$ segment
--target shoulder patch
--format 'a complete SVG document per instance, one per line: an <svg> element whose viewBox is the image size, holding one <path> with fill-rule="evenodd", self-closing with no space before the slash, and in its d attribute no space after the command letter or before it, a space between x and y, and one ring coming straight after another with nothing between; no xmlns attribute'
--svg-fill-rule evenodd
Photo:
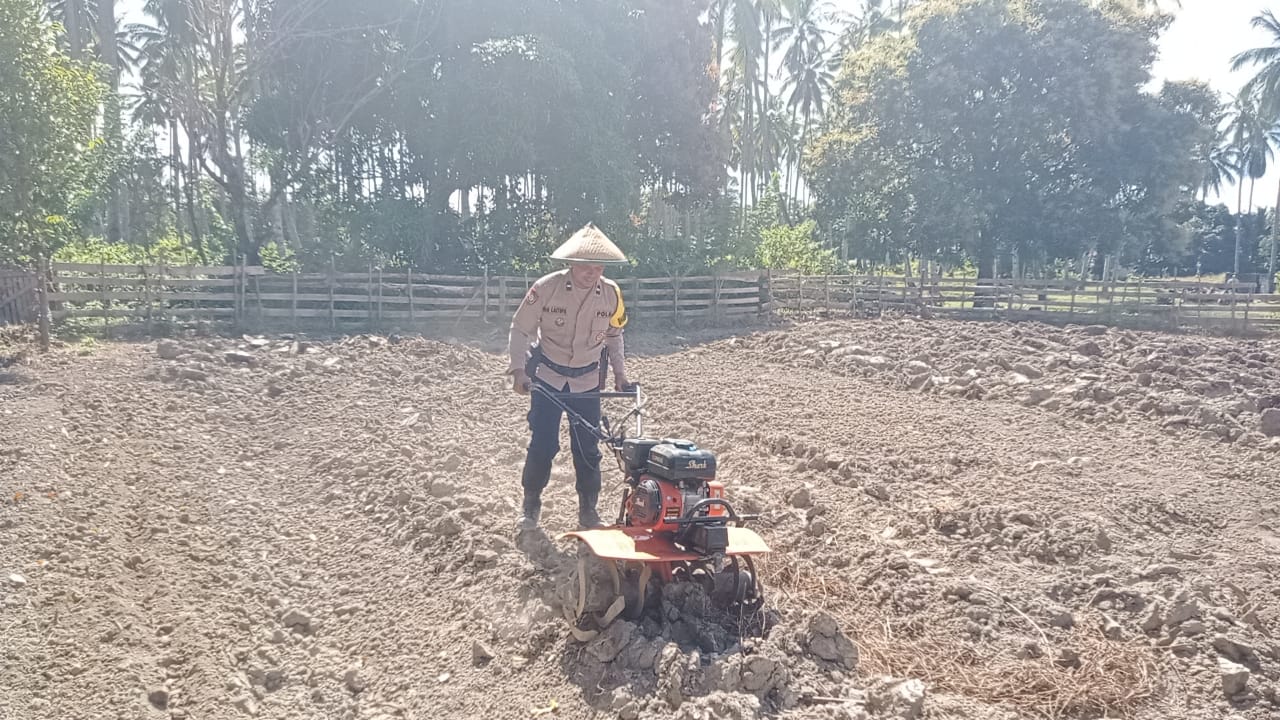
<svg viewBox="0 0 1280 720"><path fill-rule="evenodd" d="M537 303L539 296L536 287L531 287L526 294L525 303L529 305L533 305Z"/></svg>
<svg viewBox="0 0 1280 720"><path fill-rule="evenodd" d="M617 305L615 311L610 319L610 325L615 328L623 328L627 323L627 319L625 307L621 290L615 283L612 286L617 299Z"/></svg>

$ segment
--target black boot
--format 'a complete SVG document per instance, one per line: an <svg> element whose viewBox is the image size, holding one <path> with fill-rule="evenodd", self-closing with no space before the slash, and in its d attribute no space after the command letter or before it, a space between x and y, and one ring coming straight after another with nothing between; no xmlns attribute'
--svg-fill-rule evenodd
<svg viewBox="0 0 1280 720"><path fill-rule="evenodd" d="M524 530L537 528L540 519L541 503L539 495L526 492L522 504L522 513L520 521L520 529Z"/></svg>
<svg viewBox="0 0 1280 720"><path fill-rule="evenodd" d="M541 504L541 495L550 478L552 466L552 458L530 453L526 460L522 477L523 499L519 526L521 530L536 528L540 522Z"/></svg>
<svg viewBox="0 0 1280 720"><path fill-rule="evenodd" d="M603 524L599 516L596 508L598 501L598 493L579 493L579 529L582 530L603 527Z"/></svg>

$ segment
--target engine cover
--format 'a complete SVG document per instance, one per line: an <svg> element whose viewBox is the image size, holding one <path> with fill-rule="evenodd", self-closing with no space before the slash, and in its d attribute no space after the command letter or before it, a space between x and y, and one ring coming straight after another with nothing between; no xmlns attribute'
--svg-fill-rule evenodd
<svg viewBox="0 0 1280 720"><path fill-rule="evenodd" d="M648 454L648 469L653 475L672 482L701 481L714 479L716 471L716 457L712 452L699 448L692 441L682 440L665 440L651 447Z"/></svg>
<svg viewBox="0 0 1280 720"><path fill-rule="evenodd" d="M664 490L659 482L649 477L643 477L636 485L629 500L631 524L646 527L654 527L661 523L663 516Z"/></svg>
<svg viewBox="0 0 1280 720"><path fill-rule="evenodd" d="M641 438L626 438L623 442L622 454L627 475L632 478L636 478L648 469L648 462L651 449L665 441L657 438L639 437Z"/></svg>
<svg viewBox="0 0 1280 720"><path fill-rule="evenodd" d="M691 480L672 482L646 473L638 477L627 501L627 511L628 525L635 527L647 527L659 531L675 531L682 528L677 521L701 501L710 498L723 498L723 484L715 481L704 482ZM714 504L705 507L696 514L701 518L727 518L727 511L722 505Z"/></svg>

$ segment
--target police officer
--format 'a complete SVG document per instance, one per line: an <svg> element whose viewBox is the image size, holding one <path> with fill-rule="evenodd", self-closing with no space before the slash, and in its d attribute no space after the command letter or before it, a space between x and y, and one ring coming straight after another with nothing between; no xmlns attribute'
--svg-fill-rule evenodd
<svg viewBox="0 0 1280 720"><path fill-rule="evenodd" d="M512 319L509 338L510 373L516 393L528 395L534 382L554 392L567 393L561 401L594 426L600 425L601 406L599 397L575 397L571 394L603 390L608 367L613 368L615 389L621 392L630 386L624 364L623 337L627 314L619 286L603 276L604 264L626 263L625 254L595 226L589 223L566 241L550 257L568 263L568 268L543 276L532 285ZM537 527L541 510L541 493L549 482L553 461L559 450L559 429L563 410L542 394L533 391L528 419L531 435L522 478L523 496L520 528ZM601 452L595 437L570 422L569 431L579 501L579 529L601 526L597 505L601 484Z"/></svg>

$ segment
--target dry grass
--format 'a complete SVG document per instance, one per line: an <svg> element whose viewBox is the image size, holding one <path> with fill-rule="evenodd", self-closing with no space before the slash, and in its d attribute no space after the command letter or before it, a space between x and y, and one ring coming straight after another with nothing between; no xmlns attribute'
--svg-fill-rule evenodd
<svg viewBox="0 0 1280 720"><path fill-rule="evenodd" d="M1004 706L1028 716L1048 718L1095 717L1132 717L1141 706L1162 692L1161 669L1150 647L1107 639L1101 635L1099 622L1083 621L1068 635L1053 642L1029 617L1016 613L1041 639L1039 657L1018 658L1010 647L967 641L954 627L925 625L893 617L868 599L865 592L847 580L810 572L794 564L770 563L760 569L773 606L801 610L823 610L833 615L858 646L861 674L923 679L934 690L960 695L979 702ZM1058 664L1064 650L1075 662Z"/></svg>

